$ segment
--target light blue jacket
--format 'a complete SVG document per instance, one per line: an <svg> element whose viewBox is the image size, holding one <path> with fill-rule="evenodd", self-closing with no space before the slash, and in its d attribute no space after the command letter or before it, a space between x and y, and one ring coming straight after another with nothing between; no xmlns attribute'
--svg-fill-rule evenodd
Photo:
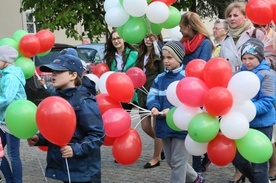
<svg viewBox="0 0 276 183"><path fill-rule="evenodd" d="M11 66L8 66L2 70L0 70L0 122L1 124L5 124L4 119L5 112L7 108L13 101L21 99L27 99L27 98L24 87L26 83L26 81L23 72L20 67L16 67L13 65L9 65Z"/></svg>
<svg viewBox="0 0 276 183"><path fill-rule="evenodd" d="M256 108L257 114L256 112L256 117L249 123L251 128L258 128L267 127L271 126L275 124L275 110L274 106L275 98L275 79L273 74L270 70L270 68L265 60L263 60L257 67L251 70L251 72L255 73L258 77L260 80L260 85L261 83L260 89L256 96L251 99L254 104ZM242 66L241 71L249 71L243 66Z"/></svg>

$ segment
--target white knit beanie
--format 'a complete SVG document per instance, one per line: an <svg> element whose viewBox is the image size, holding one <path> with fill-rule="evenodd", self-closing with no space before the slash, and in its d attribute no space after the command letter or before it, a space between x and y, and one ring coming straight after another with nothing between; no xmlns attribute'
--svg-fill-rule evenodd
<svg viewBox="0 0 276 183"><path fill-rule="evenodd" d="M13 64L16 59L17 59L18 55L17 49L16 51L14 48L7 45L2 45L4 46L0 46L0 60L6 62Z"/></svg>

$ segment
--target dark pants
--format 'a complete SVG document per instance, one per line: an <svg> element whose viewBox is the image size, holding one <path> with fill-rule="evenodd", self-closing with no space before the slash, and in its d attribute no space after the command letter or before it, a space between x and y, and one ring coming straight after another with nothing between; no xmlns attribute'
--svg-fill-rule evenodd
<svg viewBox="0 0 276 183"><path fill-rule="evenodd" d="M237 151L236 155L232 163L240 172L248 178L250 182L255 183L267 183L269 182L268 167L268 161L263 163L252 163L247 160L243 157L242 158L241 154ZM272 138L272 134L273 128L271 125L270 127L260 128L255 129L258 130L265 134L270 140Z"/></svg>

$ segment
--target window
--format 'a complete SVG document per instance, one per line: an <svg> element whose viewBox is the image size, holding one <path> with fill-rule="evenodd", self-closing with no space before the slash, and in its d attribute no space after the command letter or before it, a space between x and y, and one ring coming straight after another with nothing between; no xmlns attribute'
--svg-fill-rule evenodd
<svg viewBox="0 0 276 183"><path fill-rule="evenodd" d="M37 32L37 28L34 22L35 18L34 20L34 17L30 17L31 11L32 10L28 10L25 12L26 20L26 24L27 32L30 33L35 33Z"/></svg>

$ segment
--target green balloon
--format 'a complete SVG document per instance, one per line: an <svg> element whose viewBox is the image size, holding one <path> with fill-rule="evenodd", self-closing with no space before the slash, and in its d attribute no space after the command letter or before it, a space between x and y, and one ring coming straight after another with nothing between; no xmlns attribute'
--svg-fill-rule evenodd
<svg viewBox="0 0 276 183"><path fill-rule="evenodd" d="M173 114L177 107L174 107L170 109L166 116L166 120L167 124L172 130L177 131L184 131L180 129L175 125L173 118Z"/></svg>
<svg viewBox="0 0 276 183"><path fill-rule="evenodd" d="M219 120L215 117L210 115L210 114L203 112L193 117L190 121L188 127L188 133L193 140L200 143L205 143L210 141L216 137L219 131Z"/></svg>
<svg viewBox="0 0 276 183"><path fill-rule="evenodd" d="M36 114L37 106L33 103L31 101L22 99L23 100L17 100L11 103L6 110L5 115L5 119L7 127L12 134L17 137L21 139L27 139L31 137L37 133L38 129L37 125L36 124Z"/></svg>
<svg viewBox="0 0 276 183"><path fill-rule="evenodd" d="M263 133L257 130L253 129L249 129L248 133L243 137L239 139L235 140L236 146L240 154L246 159L251 162L256 163L263 163L269 160L273 152L273 148L271 142L267 136Z"/></svg>
<svg viewBox="0 0 276 183"><path fill-rule="evenodd" d="M160 24L150 23L151 30L153 34L157 35L161 33L162 29L161 25Z"/></svg>
<svg viewBox="0 0 276 183"><path fill-rule="evenodd" d="M28 32L24 30L18 30L15 32L14 33L12 36L12 39L19 43L21 38L26 35L28 34Z"/></svg>
<svg viewBox="0 0 276 183"><path fill-rule="evenodd" d="M169 6L169 13L170 11L168 19L164 22L160 24L161 26L162 27L168 29L170 29L176 27L178 24L179 26L179 23L181 19L181 12L180 14L179 10L172 6Z"/></svg>
<svg viewBox="0 0 276 183"><path fill-rule="evenodd" d="M36 56L41 57L46 55L52 50L48 50L48 51L41 53L36 54Z"/></svg>
<svg viewBox="0 0 276 183"><path fill-rule="evenodd" d="M116 28L118 35L123 39L124 39L123 35L123 31L124 25L121 26Z"/></svg>
<svg viewBox="0 0 276 183"><path fill-rule="evenodd" d="M136 17L127 21L124 25L123 32L123 36L124 40L130 44L134 44L138 43L142 40L143 40L145 36L147 33L147 27L143 18L138 17L137 19Z"/></svg>
<svg viewBox="0 0 276 183"><path fill-rule="evenodd" d="M25 78L25 79L29 79L30 78L34 75L35 71L35 66L34 62L30 59L26 57L20 57L15 61L14 65L21 68L24 74Z"/></svg>
<svg viewBox="0 0 276 183"><path fill-rule="evenodd" d="M151 1L152 3L152 0L147 0L148 5Z"/></svg>
<svg viewBox="0 0 276 183"><path fill-rule="evenodd" d="M19 43L14 40L15 39L9 38L4 38L0 40L0 46L7 45L12 47L18 51L19 49Z"/></svg>

